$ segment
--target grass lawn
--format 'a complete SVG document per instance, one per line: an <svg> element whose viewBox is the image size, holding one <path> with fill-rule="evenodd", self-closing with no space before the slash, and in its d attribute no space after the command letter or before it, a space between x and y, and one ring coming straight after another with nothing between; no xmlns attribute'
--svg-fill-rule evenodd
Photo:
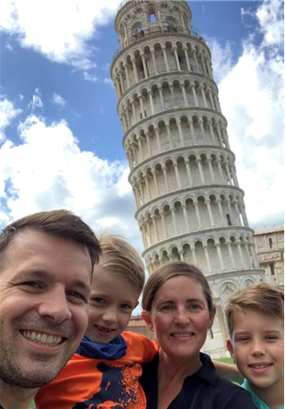
<svg viewBox="0 0 285 409"><path fill-rule="evenodd" d="M234 364L234 363L231 357L226 357L222 358L212 358L215 360L226 363L230 364Z"/></svg>
<svg viewBox="0 0 285 409"><path fill-rule="evenodd" d="M35 406L35 403L33 402L31 402L30 406L29 404L29 409L32 408L36 407Z"/></svg>

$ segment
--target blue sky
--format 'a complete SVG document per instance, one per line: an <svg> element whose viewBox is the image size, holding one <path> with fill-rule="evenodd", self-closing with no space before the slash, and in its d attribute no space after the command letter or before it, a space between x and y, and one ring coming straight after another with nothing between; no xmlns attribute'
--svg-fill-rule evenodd
<svg viewBox="0 0 285 409"><path fill-rule="evenodd" d="M97 232L104 230L122 235L141 252L143 248L140 233L134 217L135 203L127 178L128 166L121 141L123 134L116 110L116 98L109 71L113 56L118 46L118 38L114 29L114 17L120 1L110 0L103 2L92 0L1 0L0 7L1 62L0 103L0 228L14 219L36 211L58 208L67 208L82 216ZM230 144L236 155L237 172L241 188L245 191L246 209L251 228L283 223L284 189L283 163L284 105L283 73L284 3L279 0L259 1L188 1L192 11L192 25L202 34L212 51L214 74L219 87L222 110L227 119Z"/></svg>

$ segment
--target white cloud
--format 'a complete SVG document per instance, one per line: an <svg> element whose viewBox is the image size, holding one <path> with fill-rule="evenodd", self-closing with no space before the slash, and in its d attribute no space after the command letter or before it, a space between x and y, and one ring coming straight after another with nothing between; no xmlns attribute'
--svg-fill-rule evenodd
<svg viewBox="0 0 285 409"><path fill-rule="evenodd" d="M238 176L241 188L245 191L245 198L247 214L252 226L268 225L282 222L284 197L283 187L284 181L283 155L284 115L284 63L279 51L283 48L283 38L278 33L283 17L280 8L280 2L266 1L258 9L256 14L259 24L259 34L265 35L260 45L256 46L254 34L244 42L242 54L237 62L220 81L219 88L222 111L228 121L228 131L231 148L235 152ZM224 57L218 63L217 68L222 64Z"/></svg>
<svg viewBox="0 0 285 409"><path fill-rule="evenodd" d="M52 102L57 105L61 106L65 106L66 105L66 101L63 97L58 94L54 93L52 97Z"/></svg>
<svg viewBox="0 0 285 409"><path fill-rule="evenodd" d="M43 107L43 101L42 103L41 93L39 89L37 87L35 90L34 96L33 94L31 102L28 105L28 106L32 111L33 112L37 110L38 109L42 111Z"/></svg>
<svg viewBox="0 0 285 409"><path fill-rule="evenodd" d="M2 99L1 101L0 99L0 141L5 138L4 131L5 128L9 125L13 118L17 116L22 111L19 109L15 109L13 103L10 101L6 99Z"/></svg>
<svg viewBox="0 0 285 409"><path fill-rule="evenodd" d="M69 64L79 69L87 70L95 66L91 59L91 55L94 50L88 41L97 33L97 27L107 24L114 15L121 1L119 0L110 0L104 3L92 0L60 0L56 1L44 0L15 0L12 2L9 0L1 0L0 5L0 29L4 30L8 33L15 36L22 47L32 48L41 53L51 60L56 62Z"/></svg>
<svg viewBox="0 0 285 409"><path fill-rule="evenodd" d="M30 115L18 128L18 133L22 143L16 146L7 140L0 149L0 201L6 204L7 210L6 214L0 214L0 223L7 223L7 213L12 220L27 214L45 209L62 208L67 208L82 216L97 232L109 226L111 232L122 234L140 249L142 245L137 224L133 216L135 209L133 196L127 180L128 172L128 165L124 162L109 162L96 157L92 152L80 151L77 140L65 121L56 122L48 124L41 118L35 115Z"/></svg>

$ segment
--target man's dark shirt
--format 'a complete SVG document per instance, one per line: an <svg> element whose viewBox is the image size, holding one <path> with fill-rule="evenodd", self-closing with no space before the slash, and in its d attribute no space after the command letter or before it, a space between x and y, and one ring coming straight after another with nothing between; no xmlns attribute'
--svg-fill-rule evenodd
<svg viewBox="0 0 285 409"><path fill-rule="evenodd" d="M192 375L185 378L182 389L168 407L168 409L254 409L252 398L248 392L223 378L219 377L209 356L201 353L200 358L202 365L197 372ZM158 391L158 354L152 362L143 366L143 374L140 380L146 395L147 401L147 409L157 409Z"/></svg>

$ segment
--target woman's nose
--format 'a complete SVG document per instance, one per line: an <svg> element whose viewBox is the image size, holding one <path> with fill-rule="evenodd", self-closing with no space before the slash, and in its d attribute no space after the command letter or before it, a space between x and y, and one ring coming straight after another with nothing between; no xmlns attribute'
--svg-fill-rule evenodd
<svg viewBox="0 0 285 409"><path fill-rule="evenodd" d="M190 321L189 313L183 308L179 309L177 309L175 317L175 323L181 325L185 325L189 323Z"/></svg>

